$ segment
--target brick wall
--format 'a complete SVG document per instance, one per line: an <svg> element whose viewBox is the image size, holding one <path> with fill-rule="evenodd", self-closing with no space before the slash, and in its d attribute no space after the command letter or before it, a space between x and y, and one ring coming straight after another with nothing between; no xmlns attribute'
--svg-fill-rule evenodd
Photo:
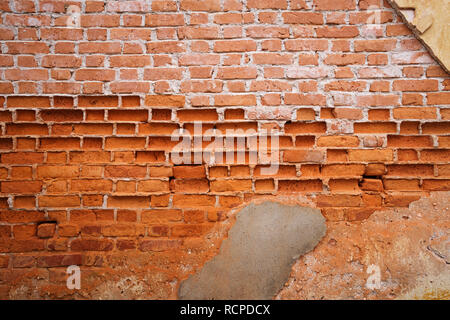
<svg viewBox="0 0 450 320"><path fill-rule="evenodd" d="M258 198L302 197L321 209L328 221L359 221L386 207L403 207L432 191L450 190L449 149L450 79L384 0L219 0L87 1L5 0L0 2L0 136L0 297L21 297L14 288L26 286L24 297L95 297L95 287L127 271L146 281L145 296L153 298L176 297L171 282L186 276L213 254L204 237L225 219L228 211ZM177 142L170 140L174 129L186 128L192 134L195 121L201 121L204 130L247 129L280 131L280 157L278 173L267 176L260 172L265 165L244 163L174 165L169 153ZM83 295L65 288L65 267L74 264L83 266ZM375 16L381 24L372 25ZM148 269L158 276L147 276Z"/></svg>

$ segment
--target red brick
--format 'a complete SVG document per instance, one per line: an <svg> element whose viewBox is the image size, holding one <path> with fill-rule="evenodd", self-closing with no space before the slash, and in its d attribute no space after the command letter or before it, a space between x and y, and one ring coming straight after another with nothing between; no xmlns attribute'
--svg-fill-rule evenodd
<svg viewBox="0 0 450 320"><path fill-rule="evenodd" d="M158 42L148 42L147 45L147 52L152 54L161 53L181 53L186 51L186 48L184 43L176 41L160 41Z"/></svg>
<svg viewBox="0 0 450 320"><path fill-rule="evenodd" d="M112 250L114 245L112 240L100 239L76 239L71 242L71 250L75 252L80 251L110 251Z"/></svg>
<svg viewBox="0 0 450 320"><path fill-rule="evenodd" d="M22 124L7 124L6 129L6 133L9 135L30 136L28 135L48 135L49 131L47 125L42 124L28 123L24 123Z"/></svg>
<svg viewBox="0 0 450 320"><path fill-rule="evenodd" d="M150 206L150 197L148 196L109 196L108 199L108 207L113 208L125 208L123 209L132 208L149 208Z"/></svg>
<svg viewBox="0 0 450 320"><path fill-rule="evenodd" d="M28 194L39 193L41 190L42 186L42 182L38 181L2 181L0 185L1 192L6 193L19 193Z"/></svg>
<svg viewBox="0 0 450 320"><path fill-rule="evenodd" d="M409 176L413 177L428 176L433 176L434 174L433 166L429 165L389 165L387 169L388 169L387 175L392 176Z"/></svg>
<svg viewBox="0 0 450 320"><path fill-rule="evenodd" d="M42 207L55 207L59 208L68 207L79 207L80 205L80 200L79 196L71 195L67 195L65 196L39 196L38 198L39 206Z"/></svg>
<svg viewBox="0 0 450 320"><path fill-rule="evenodd" d="M50 107L50 101L48 97L38 97L16 96L9 96L7 99L7 104L8 108L46 108Z"/></svg>
<svg viewBox="0 0 450 320"><path fill-rule="evenodd" d="M155 107L183 107L185 103L185 97L183 96L174 96L154 95L150 95L146 97L145 101L145 105Z"/></svg>
<svg viewBox="0 0 450 320"><path fill-rule="evenodd" d="M285 44L286 50L291 51L326 51L328 48L328 41L323 39L308 39L302 40L294 39L290 39L285 41ZM343 63L341 59L339 57L335 60L332 61L336 63ZM333 62L330 60L328 60L328 62ZM329 64L335 64L333 63L326 63ZM361 57L364 58L364 56ZM357 60L360 61L362 60Z"/></svg>
<svg viewBox="0 0 450 320"><path fill-rule="evenodd" d="M93 54L120 54L121 52L121 47L120 42L94 42L90 41L92 42L80 42L79 47L79 53L84 54L88 53Z"/></svg>
<svg viewBox="0 0 450 320"><path fill-rule="evenodd" d="M214 121L218 119L217 113L215 110L211 109L194 110L194 109L187 109L183 110L180 110L177 112L177 116L179 120L183 122L188 121Z"/></svg>
<svg viewBox="0 0 450 320"><path fill-rule="evenodd" d="M108 108L117 107L118 105L118 97L114 96L82 96L78 98L78 107Z"/></svg>
<svg viewBox="0 0 450 320"><path fill-rule="evenodd" d="M307 24L318 25L323 24L324 20L323 16L321 13L315 12L284 12L283 14L282 12L282 17L285 23L290 24L304 24L309 25Z"/></svg>
<svg viewBox="0 0 450 320"><path fill-rule="evenodd" d="M359 52L363 51L368 52L375 52L392 51L395 47L397 43L397 39L378 39L376 40L356 40L354 44L355 48L355 52Z"/></svg>
<svg viewBox="0 0 450 320"><path fill-rule="evenodd" d="M398 91L437 91L438 89L438 81L436 80L395 80L393 83L393 90Z"/></svg>
<svg viewBox="0 0 450 320"><path fill-rule="evenodd" d="M208 195L185 195L175 194L173 198L173 203L174 207L178 208L187 207L194 208L208 206L206 207L214 206L216 201L214 196Z"/></svg>
<svg viewBox="0 0 450 320"><path fill-rule="evenodd" d="M293 193L302 192L321 192L323 189L322 181L320 180L306 180L302 181L284 180L279 180L278 183L278 191L281 192L288 192L286 193L295 192Z"/></svg>
<svg viewBox="0 0 450 320"><path fill-rule="evenodd" d="M386 162L394 160L393 159L393 154L392 150L379 150L373 149L375 150L349 150L349 160L352 161L388 161Z"/></svg>
<svg viewBox="0 0 450 320"><path fill-rule="evenodd" d="M222 41L216 41L214 44L214 51L219 53L226 52L242 52L255 51L256 49L256 42L252 40L224 40Z"/></svg>
<svg viewBox="0 0 450 320"><path fill-rule="evenodd" d="M319 195L317 201L317 205L320 207L357 207L361 205L361 196L357 195Z"/></svg>
<svg viewBox="0 0 450 320"><path fill-rule="evenodd" d="M450 105L450 92L440 92L438 93L428 93L427 96L427 104L430 105Z"/></svg>

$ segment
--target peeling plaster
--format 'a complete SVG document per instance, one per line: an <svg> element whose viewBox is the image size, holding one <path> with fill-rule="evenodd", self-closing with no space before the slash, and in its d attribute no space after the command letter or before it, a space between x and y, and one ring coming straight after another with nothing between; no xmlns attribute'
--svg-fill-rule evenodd
<svg viewBox="0 0 450 320"><path fill-rule="evenodd" d="M276 299L450 299L450 267L447 260L450 255L450 192L435 192L410 204L409 208L395 208L377 211L364 221L351 223L345 221L327 222L327 234L313 250L300 258L293 267L291 278ZM367 271L371 264L380 267L380 287L372 290L366 286L369 275Z"/></svg>
<svg viewBox="0 0 450 320"><path fill-rule="evenodd" d="M450 0L388 0L389 2L400 15L408 26L429 50L432 56L434 56L446 71L450 73Z"/></svg>
<svg viewBox="0 0 450 320"><path fill-rule="evenodd" d="M239 212L234 225L229 232L228 239L223 241L219 254L210 261L205 264L202 270L182 283L179 290L179 299L207 300L246 299L272 299L284 285L290 274L292 265L298 257L312 250L323 237L326 231L325 220L318 209L295 206L289 206L271 202L265 202L259 205L251 204Z"/></svg>

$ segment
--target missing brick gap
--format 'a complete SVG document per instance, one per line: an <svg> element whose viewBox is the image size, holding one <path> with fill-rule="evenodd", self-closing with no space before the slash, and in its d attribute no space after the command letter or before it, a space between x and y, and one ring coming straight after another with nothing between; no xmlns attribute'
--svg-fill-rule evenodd
<svg viewBox="0 0 450 320"><path fill-rule="evenodd" d="M55 220L50 220L48 221L43 221L37 222L37 226L45 224L55 224L55 225L59 223Z"/></svg>
<svg viewBox="0 0 450 320"><path fill-rule="evenodd" d="M363 181L365 179L378 179L380 180L384 177L380 175L376 176L364 175L362 177Z"/></svg>

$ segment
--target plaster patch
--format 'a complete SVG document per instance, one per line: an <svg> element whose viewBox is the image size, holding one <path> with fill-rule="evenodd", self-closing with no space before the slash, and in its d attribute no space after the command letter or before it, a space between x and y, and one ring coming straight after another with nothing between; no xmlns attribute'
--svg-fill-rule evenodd
<svg viewBox="0 0 450 320"><path fill-rule="evenodd" d="M318 209L295 206L288 206L273 202L265 202L261 204L251 204L243 209L237 214L235 224L230 230L228 238L223 242L218 255L204 265L202 270L181 283L179 294L179 299L209 300L248 299L272 299L285 284L291 272L292 265L298 257L312 250L324 236L326 231L325 220Z"/></svg>

